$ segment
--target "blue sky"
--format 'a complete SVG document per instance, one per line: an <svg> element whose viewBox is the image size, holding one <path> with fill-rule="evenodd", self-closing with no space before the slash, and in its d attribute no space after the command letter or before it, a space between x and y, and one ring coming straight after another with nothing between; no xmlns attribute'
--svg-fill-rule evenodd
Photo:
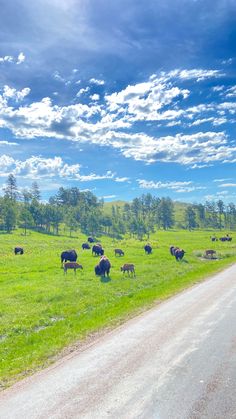
<svg viewBox="0 0 236 419"><path fill-rule="evenodd" d="M37 180L45 200L61 187L77 186L82 190L89 190L106 200L129 200L148 192L158 196L169 196L174 200L193 202L222 199L226 202L236 202L236 181L235 174L236 152L235 116L236 110L236 4L235 0L128 0L109 1L105 0L13 0L0 1L0 195L10 172L16 176L19 188L29 187L33 181Z"/></svg>

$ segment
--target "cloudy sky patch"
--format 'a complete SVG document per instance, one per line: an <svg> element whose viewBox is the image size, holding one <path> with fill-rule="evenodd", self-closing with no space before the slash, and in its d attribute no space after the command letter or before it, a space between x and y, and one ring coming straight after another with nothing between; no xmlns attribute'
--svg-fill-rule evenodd
<svg viewBox="0 0 236 419"><path fill-rule="evenodd" d="M17 176L20 187L26 187L32 178L51 179L51 185L77 186L82 188L84 181L92 191L96 183L96 192L107 199L123 199L130 200L144 190L159 194L168 192L173 197L182 193L197 200L204 200L206 195L217 196L219 186L232 189L235 177L236 147L235 115L236 111L235 44L234 40L236 8L235 2L223 0L200 0L193 2L178 0L174 3L169 0L138 2L132 0L85 2L79 3L74 0L40 0L36 3L14 1L14 13L10 4L0 0L1 11L0 22L3 35L0 45L0 188L11 171ZM216 179L231 179L218 185Z"/></svg>

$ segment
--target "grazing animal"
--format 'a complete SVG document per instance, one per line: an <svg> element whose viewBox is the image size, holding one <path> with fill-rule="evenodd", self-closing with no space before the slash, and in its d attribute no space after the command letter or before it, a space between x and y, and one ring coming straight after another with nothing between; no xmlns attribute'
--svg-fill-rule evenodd
<svg viewBox="0 0 236 419"><path fill-rule="evenodd" d="M229 236L227 235L223 237L220 237L219 240L223 242L228 241L232 241L232 237Z"/></svg>
<svg viewBox="0 0 236 419"><path fill-rule="evenodd" d="M171 246L170 249L170 253L173 257L174 255L174 254L176 247L175 246Z"/></svg>
<svg viewBox="0 0 236 419"><path fill-rule="evenodd" d="M77 254L75 250L67 250L69 251L65 251L61 253L61 263L69 261L72 262L76 262L77 258Z"/></svg>
<svg viewBox="0 0 236 419"><path fill-rule="evenodd" d="M185 253L186 253L183 249L179 249L179 248L175 250L175 257L177 261L182 260L182 257L183 259Z"/></svg>
<svg viewBox="0 0 236 419"><path fill-rule="evenodd" d="M24 253L24 249L21 247L15 247L14 250L15 255L20 254L22 255Z"/></svg>
<svg viewBox="0 0 236 419"><path fill-rule="evenodd" d="M123 250L119 249L114 249L115 255L116 257L116 255L123 256L124 256L124 254Z"/></svg>
<svg viewBox="0 0 236 419"><path fill-rule="evenodd" d="M218 238L214 236L212 238L211 236L211 241L214 242L218 241Z"/></svg>
<svg viewBox="0 0 236 419"><path fill-rule="evenodd" d="M93 245L92 250L92 255L99 256L99 255L102 256L104 255L104 249L100 246L102 245L95 244L97 245Z"/></svg>
<svg viewBox="0 0 236 419"><path fill-rule="evenodd" d="M110 268L111 268L111 264L108 258L105 255L101 257L99 264L95 266L95 274L97 275L106 276L107 274L107 278L109 276Z"/></svg>
<svg viewBox="0 0 236 419"><path fill-rule="evenodd" d="M144 247L145 253L149 255L150 254L152 253L152 248L150 244L146 244Z"/></svg>
<svg viewBox="0 0 236 419"><path fill-rule="evenodd" d="M83 243L82 246L83 251L85 249L90 249L90 245L87 243Z"/></svg>
<svg viewBox="0 0 236 419"><path fill-rule="evenodd" d="M205 252L205 257L211 257L209 258L213 259L213 257L216 253L216 251L211 249L207 250Z"/></svg>
<svg viewBox="0 0 236 419"><path fill-rule="evenodd" d="M67 270L70 269L74 269L74 274L76 274L76 270L79 269L83 269L83 266L82 265L77 263L78 262L65 262L63 268L64 270L64 274L67 274Z"/></svg>
<svg viewBox="0 0 236 419"><path fill-rule="evenodd" d="M95 241L96 240L92 237L88 237L87 241L90 243L94 243Z"/></svg>
<svg viewBox="0 0 236 419"><path fill-rule="evenodd" d="M135 265L133 264L128 263L124 264L121 268L120 267L121 271L123 271L123 275L124 275L126 271L130 277L130 272L134 277L136 276L135 271Z"/></svg>
<svg viewBox="0 0 236 419"><path fill-rule="evenodd" d="M171 246L170 248L170 252L173 257L174 255L177 261L182 259L183 258L185 253L187 253L184 250L179 248L180 247Z"/></svg>

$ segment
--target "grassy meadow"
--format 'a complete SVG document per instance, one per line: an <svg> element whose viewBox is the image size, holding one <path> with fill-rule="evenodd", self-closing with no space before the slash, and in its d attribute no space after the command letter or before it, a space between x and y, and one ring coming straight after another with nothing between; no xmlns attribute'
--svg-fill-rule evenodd
<svg viewBox="0 0 236 419"><path fill-rule="evenodd" d="M143 248L145 242L127 238L120 242L106 237L99 238L112 264L110 278L95 277L94 268L99 258L92 256L90 250L82 250L81 245L87 238L82 235L72 238L65 236L53 236L32 232L25 236L20 229L12 234L0 234L1 259L0 264L0 387L5 387L54 361L62 352L65 347L82 342L86 337L104 328L113 327L139 312L220 270L236 261L236 247L234 235L232 242L210 242L210 231L161 231L154 234L149 240L153 247L153 253L145 256ZM76 248L79 263L85 268L74 275L74 271L68 271L67 277L61 268L60 257L61 251ZM178 263L169 253L169 245L181 246L187 252L183 260ZM119 270L124 262L134 263L136 268L136 278L124 276ZM206 249L215 249L219 258L215 260L206 260L201 257ZM24 247L25 254L15 256L12 249L18 245ZM114 250L117 246L125 251L125 257L114 257Z"/></svg>

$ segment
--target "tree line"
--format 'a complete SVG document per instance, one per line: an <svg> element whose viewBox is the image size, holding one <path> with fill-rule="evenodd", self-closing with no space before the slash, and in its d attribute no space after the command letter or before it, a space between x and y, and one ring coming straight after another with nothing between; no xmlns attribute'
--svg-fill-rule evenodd
<svg viewBox="0 0 236 419"><path fill-rule="evenodd" d="M234 203L225 204L222 200L202 204L192 203L183 207L180 222L176 209L175 203L168 197L156 197L148 193L134 199L129 203L120 206L113 204L109 212L102 201L89 191L81 191L76 187L66 188L60 187L56 194L50 197L48 202L42 202L40 189L37 182L33 182L30 189L23 189L20 193L17 184L14 174L9 174L4 191L4 196L0 198L0 230L9 233L17 227L23 228L26 235L28 229L36 230L49 234L57 234L68 231L70 235L78 230L86 234L98 236L102 234L106 234L115 237L120 237L126 234L139 239L148 238L151 233L159 229L167 230L175 227L189 230L210 228L219 230L224 229L232 230L236 229L236 207Z"/></svg>

